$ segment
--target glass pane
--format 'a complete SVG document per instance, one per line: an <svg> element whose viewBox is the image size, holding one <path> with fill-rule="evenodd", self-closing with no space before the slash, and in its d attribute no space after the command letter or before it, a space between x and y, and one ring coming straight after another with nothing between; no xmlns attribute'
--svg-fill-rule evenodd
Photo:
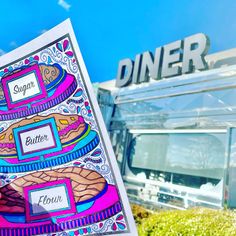
<svg viewBox="0 0 236 236"><path fill-rule="evenodd" d="M117 161L119 167L121 171L123 158L123 154L125 145L125 130L113 130L110 132L110 136L113 148Z"/></svg>
<svg viewBox="0 0 236 236"><path fill-rule="evenodd" d="M133 195L145 201L157 202L165 206L169 206L182 209L194 206L202 206L221 207L222 205L224 171L226 166L225 145L226 133L184 132L184 130L176 133L133 134L133 139L130 146L129 164L130 170L125 173L128 177L129 185L128 191L137 191ZM137 190L140 184L143 184L142 191Z"/></svg>
<svg viewBox="0 0 236 236"><path fill-rule="evenodd" d="M131 146L131 166L135 168L139 168L155 170L165 170L166 163L166 159L168 147L168 135L158 134L142 134L133 139Z"/></svg>
<svg viewBox="0 0 236 236"><path fill-rule="evenodd" d="M228 188L228 203L229 207L236 207L236 167L236 128L230 128L229 131L229 154L228 152L229 160L229 172L228 181L229 179Z"/></svg>
<svg viewBox="0 0 236 236"><path fill-rule="evenodd" d="M219 179L223 177L225 162L225 134L223 133L214 134L204 133L172 133L170 134L141 134L134 138L131 145L130 162L131 167L136 168L177 173L181 174L205 177Z"/></svg>

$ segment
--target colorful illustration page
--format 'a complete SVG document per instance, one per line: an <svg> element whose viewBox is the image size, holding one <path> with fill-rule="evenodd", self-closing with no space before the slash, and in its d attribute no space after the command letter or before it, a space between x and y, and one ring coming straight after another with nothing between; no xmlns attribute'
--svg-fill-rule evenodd
<svg viewBox="0 0 236 236"><path fill-rule="evenodd" d="M74 35L70 21L66 21L27 44L5 55L0 58L0 76L1 80L0 93L0 236L45 235L127 235L137 236L136 230L125 191L112 149L81 54Z"/></svg>

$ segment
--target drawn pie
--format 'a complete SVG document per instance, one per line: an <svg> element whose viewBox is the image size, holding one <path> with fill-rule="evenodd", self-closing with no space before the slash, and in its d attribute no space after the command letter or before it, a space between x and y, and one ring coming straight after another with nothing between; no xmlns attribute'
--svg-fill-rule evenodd
<svg viewBox="0 0 236 236"><path fill-rule="evenodd" d="M99 142L99 138L96 131L92 130L91 129L90 125L85 122L83 117L78 115L73 115L51 114L47 116L38 116L38 115L28 119L24 119L12 125L6 130L0 134L0 172L7 173L22 172L42 169L63 164L69 162L78 158L84 155L92 150L97 146ZM49 119L50 118L54 118L56 125L61 144L62 150L49 153L43 156L43 160L39 155L28 158L24 160L19 160L13 132L14 128L36 123L42 121Z"/></svg>
<svg viewBox="0 0 236 236"><path fill-rule="evenodd" d="M101 194L105 192L107 187L107 183L105 179L101 175L94 171L77 167L69 167L65 168L61 168L56 170L43 171L35 172L31 174L26 175L15 180L10 184L6 185L0 189L1 196L0 199L0 212L15 213L25 213L25 206L24 187L26 187L49 182L54 181L65 179L70 179L73 191L75 203L80 205L84 202L94 201L97 196L101 196Z"/></svg>
<svg viewBox="0 0 236 236"><path fill-rule="evenodd" d="M108 219L122 211L122 207L117 189L114 185L108 184L104 177L95 171L81 168L79 167L67 167L53 170L35 172L18 178L1 188L0 189L0 235L30 235L47 234L55 232L59 232L93 224ZM70 181L74 200L76 210L69 214L60 214L60 216L51 217L50 213L45 215L43 219L35 219L27 220L28 208L30 205L25 194L29 193L25 189L33 187L34 190L41 190L42 186L38 189L37 185L50 185L50 181L55 186L56 181L66 182Z"/></svg>

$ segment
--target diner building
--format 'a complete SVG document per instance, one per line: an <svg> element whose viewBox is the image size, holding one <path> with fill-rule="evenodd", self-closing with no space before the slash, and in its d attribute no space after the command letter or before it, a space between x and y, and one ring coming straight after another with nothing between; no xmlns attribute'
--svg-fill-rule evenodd
<svg viewBox="0 0 236 236"><path fill-rule="evenodd" d="M204 70L199 70L155 80L151 78L128 86L117 87L117 80L100 83L97 89L97 98L107 127L128 195L131 201L150 207L158 207L184 209L195 206L202 206L214 208L222 208L226 206L230 208L236 207L236 71L236 49L203 56L208 68ZM175 65L181 65L181 61Z"/></svg>

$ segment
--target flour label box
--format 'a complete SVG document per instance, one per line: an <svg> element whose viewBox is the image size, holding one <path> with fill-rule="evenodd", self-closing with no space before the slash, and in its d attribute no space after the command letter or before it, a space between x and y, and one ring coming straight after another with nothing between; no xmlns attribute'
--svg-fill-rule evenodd
<svg viewBox="0 0 236 236"><path fill-rule="evenodd" d="M133 236L137 235L136 229L124 187L106 129L99 109L87 71L70 22L67 20L34 40L11 52L0 57L0 202L0 236L41 235L115 235Z"/></svg>

